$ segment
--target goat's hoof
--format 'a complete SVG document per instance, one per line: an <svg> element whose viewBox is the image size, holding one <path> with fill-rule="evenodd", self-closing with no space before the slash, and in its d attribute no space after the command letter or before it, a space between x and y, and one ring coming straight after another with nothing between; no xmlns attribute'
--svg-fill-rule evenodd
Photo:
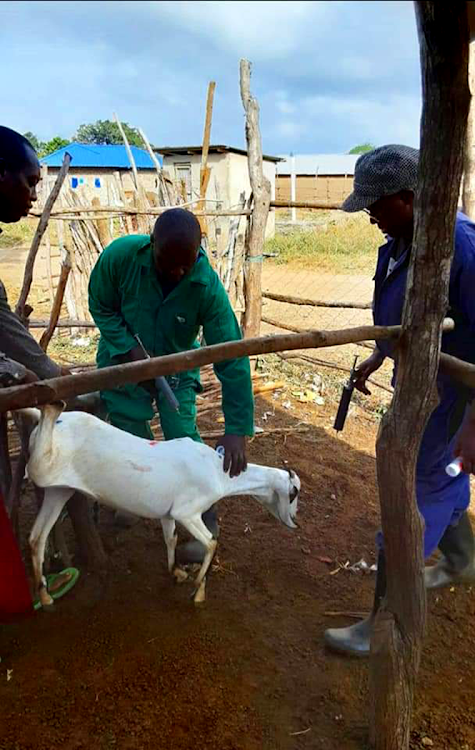
<svg viewBox="0 0 475 750"><path fill-rule="evenodd" d="M41 604L42 608L45 609L46 607L50 607L54 606L54 600L47 591L44 587L40 592L39 597Z"/></svg>
<svg viewBox="0 0 475 750"><path fill-rule="evenodd" d="M204 605L206 600L205 587L201 584L198 589L194 592L192 596L195 606L200 606Z"/></svg>
<svg viewBox="0 0 475 750"><path fill-rule="evenodd" d="M180 568L176 567L173 571L173 575L175 579L175 582L178 584L185 582L188 578L188 573L184 570Z"/></svg>

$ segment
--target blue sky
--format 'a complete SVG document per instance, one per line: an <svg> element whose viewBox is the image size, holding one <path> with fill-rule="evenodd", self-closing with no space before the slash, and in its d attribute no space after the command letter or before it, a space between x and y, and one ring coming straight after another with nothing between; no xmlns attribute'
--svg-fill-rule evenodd
<svg viewBox="0 0 475 750"><path fill-rule="evenodd" d="M69 138L80 123L110 118L115 110L122 120L143 128L152 142L158 145L189 145L201 143L207 85L212 78L217 83L211 141L236 146L244 145L243 113L239 95L239 59L244 56L253 62L252 88L260 103L263 144L266 153L341 153L362 142L399 142L415 146L419 145L420 81L417 37L413 6L411 0L292 2L178 2L45 2L1 2L0 63L2 74L2 123L23 132L29 129L45 140L57 134Z"/></svg>

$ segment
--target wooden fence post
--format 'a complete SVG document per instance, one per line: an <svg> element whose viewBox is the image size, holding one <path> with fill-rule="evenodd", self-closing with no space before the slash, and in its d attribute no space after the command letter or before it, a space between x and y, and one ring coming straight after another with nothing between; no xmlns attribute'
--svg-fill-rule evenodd
<svg viewBox="0 0 475 750"><path fill-rule="evenodd" d="M250 86L251 64L246 60L240 60L240 81L241 97L246 116L246 124L245 128L248 154L248 163L250 182L253 195L253 209L248 232L246 234L245 291L246 307L243 318L244 335L248 337L257 336L260 330L262 303L262 293L261 284L263 252L267 219L269 211L271 198L271 186L269 180L264 176L262 144L259 126L259 106L257 100L251 95Z"/></svg>
<svg viewBox="0 0 475 750"><path fill-rule="evenodd" d="M206 208L206 196L211 172L208 166L208 157L210 141L212 118L214 95L216 85L215 81L211 81L208 86L205 119L202 146L202 154L200 172L200 200L197 206L198 211ZM208 226L206 216L201 216L199 220L203 236L207 241L208 235Z"/></svg>
<svg viewBox="0 0 475 750"><path fill-rule="evenodd" d="M467 78L469 36L466 2L449 5L433 0L415 0L420 44L423 94L419 177L416 194L414 240L408 276L401 337L398 349L399 373L391 409L383 419L377 443L377 469L387 569L387 596L376 622L370 664L371 706L370 739L376 750L405 750L409 748L411 717L414 691L421 654L426 612L426 598L423 576L424 565L422 523L416 506L415 487L416 460L424 428L437 400L435 383L438 364L442 321L447 308L448 285L453 249L453 231L460 185L469 97Z"/></svg>
<svg viewBox="0 0 475 750"><path fill-rule="evenodd" d="M469 61L469 78L471 93L472 95L468 120L465 150L463 185L463 210L473 221L475 218L475 97L475 41L470 44Z"/></svg>
<svg viewBox="0 0 475 750"><path fill-rule="evenodd" d="M34 264L43 235L47 228L51 212L68 172L71 159L70 153L65 153L62 165L50 194L46 200L30 249L26 262L25 267L23 282L18 301L15 310L16 314L25 322L25 305L32 284Z"/></svg>

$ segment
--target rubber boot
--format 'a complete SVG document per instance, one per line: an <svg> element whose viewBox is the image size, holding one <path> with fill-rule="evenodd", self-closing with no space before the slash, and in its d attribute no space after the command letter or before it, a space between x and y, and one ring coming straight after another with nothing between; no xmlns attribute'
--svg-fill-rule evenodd
<svg viewBox="0 0 475 750"><path fill-rule="evenodd" d="M176 554L176 560L178 564L186 565L187 564L201 564L204 559L206 550L202 543L195 539L193 539L188 542L177 547ZM208 529L212 534L216 540L219 534L219 527L215 505L202 515L202 519Z"/></svg>
<svg viewBox="0 0 475 750"><path fill-rule="evenodd" d="M370 644L374 621L382 600L386 592L386 570L384 553L380 551L378 559L378 564L373 609L369 616L363 620L351 626L344 628L334 628L326 630L324 636L325 644L330 649L346 655L360 657L368 657L370 653Z"/></svg>
<svg viewBox="0 0 475 750"><path fill-rule="evenodd" d="M459 584L475 582L475 545L473 531L467 511L461 516L457 526L448 526L439 544L439 548L444 555L434 566L426 567L424 573L426 589L431 590Z"/></svg>

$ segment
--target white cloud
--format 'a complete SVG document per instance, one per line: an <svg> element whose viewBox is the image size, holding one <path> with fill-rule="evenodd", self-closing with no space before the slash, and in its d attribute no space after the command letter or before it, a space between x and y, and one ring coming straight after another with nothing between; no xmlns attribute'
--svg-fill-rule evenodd
<svg viewBox="0 0 475 750"><path fill-rule="evenodd" d="M310 2L304 0L265 2L252 0L218 2L203 0L193 1L180 0L173 2L163 2L151 4L159 18L167 18L185 28L190 32L195 33L211 41L213 45L240 56L250 56L255 60L278 59L296 52L310 29L312 34L320 35L329 27L342 3L321 0Z"/></svg>

